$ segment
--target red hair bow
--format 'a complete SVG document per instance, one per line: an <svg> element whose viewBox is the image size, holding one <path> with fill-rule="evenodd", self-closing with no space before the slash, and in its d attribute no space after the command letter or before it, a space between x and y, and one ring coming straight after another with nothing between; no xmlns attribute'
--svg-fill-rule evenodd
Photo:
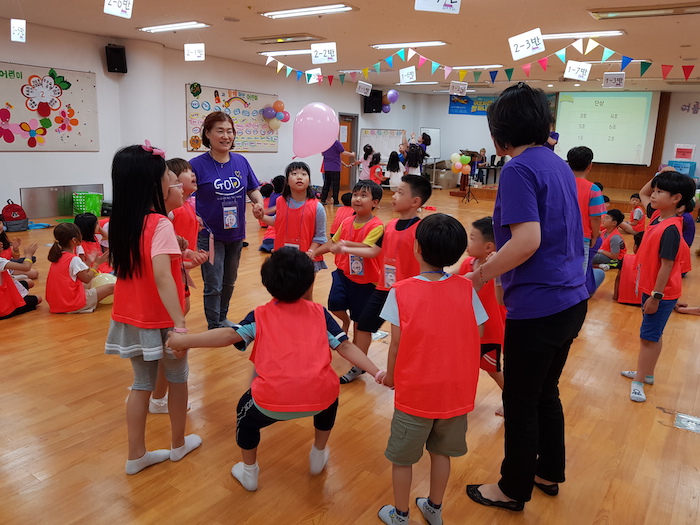
<svg viewBox="0 0 700 525"><path fill-rule="evenodd" d="M144 145L142 145L142 148L146 151L150 152L154 155L156 155L161 156L164 160L165 158L165 151L161 149L155 148L153 147L148 139L146 139Z"/></svg>

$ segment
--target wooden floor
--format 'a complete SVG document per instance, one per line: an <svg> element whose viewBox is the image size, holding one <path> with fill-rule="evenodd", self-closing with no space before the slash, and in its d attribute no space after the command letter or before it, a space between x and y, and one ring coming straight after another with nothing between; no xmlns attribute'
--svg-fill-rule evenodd
<svg viewBox="0 0 700 525"><path fill-rule="evenodd" d="M95 313L71 316L51 315L45 303L37 311L0 322L0 414L0 524L162 524L378 524L377 509L392 501L390 462L383 457L393 408L392 393L365 376L341 389L339 416L330 441L331 457L325 472L316 477L307 474L313 424L309 419L278 423L264 430L259 452L260 484L258 492L248 493L230 475L231 466L241 459L234 440L236 403L249 384L251 367L248 356L233 349L203 349L190 352L190 396L192 403L187 429L203 437L203 446L178 463L166 462L129 477L124 474L126 451L125 396L132 377L129 362L103 353L111 307L100 305ZM493 415L501 396L493 381L482 371L476 407L469 417L468 455L454 460L443 516L447 524L697 524L700 520L700 435L672 427L676 412L700 415L700 318L673 314L665 331L665 347L656 372L656 385L647 388L648 402L639 405L629 401L629 383L618 371L636 367L640 309L611 302L615 271L609 271L602 286L590 302L588 318L573 347L560 385L567 419L568 480L554 499L536 491L522 514L482 507L465 497L465 484L497 481L503 448L503 419ZM249 248L245 249L229 318L237 321L269 297L260 283L259 268L264 256L256 250L263 233L249 215ZM438 189L429 204L460 219L468 228L474 219L491 214L492 200L466 204ZM147 441L150 449L169 447L169 427L166 415L149 415ZM48 244L52 242L51 229L20 233L23 240L41 242L37 267L46 276ZM414 470L413 497L428 495L429 463L425 456ZM195 291L187 323L190 330L205 330L200 288ZM700 267L684 278L684 300L700 305ZM322 271L315 285L315 299L325 304L330 284L330 271ZM383 367L389 342L381 340L373 344L369 355ZM378 216L386 220L392 217L388 192ZM338 372L345 372L349 364L337 356L332 364ZM415 507L411 509L412 524L425 523ZM430 311L430 315L451 316L459 323L459 313ZM40 280L35 290L43 295L44 281Z"/></svg>

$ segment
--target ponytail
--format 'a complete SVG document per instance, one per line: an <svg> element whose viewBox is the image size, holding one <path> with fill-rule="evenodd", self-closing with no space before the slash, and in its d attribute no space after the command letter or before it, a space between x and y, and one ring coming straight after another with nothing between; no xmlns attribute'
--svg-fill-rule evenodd
<svg viewBox="0 0 700 525"><path fill-rule="evenodd" d="M70 243L73 238L77 238L78 240L82 240L80 229L73 223L62 223L54 228L54 236L56 240L49 250L48 260L53 263L59 261L64 250L70 247Z"/></svg>
<svg viewBox="0 0 700 525"><path fill-rule="evenodd" d="M56 240L51 246L47 257L50 262L54 263L59 261L62 255L63 250Z"/></svg>

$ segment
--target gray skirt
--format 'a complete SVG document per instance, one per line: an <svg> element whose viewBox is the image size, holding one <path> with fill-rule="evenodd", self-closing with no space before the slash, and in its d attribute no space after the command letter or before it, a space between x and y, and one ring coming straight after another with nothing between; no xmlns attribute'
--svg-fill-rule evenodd
<svg viewBox="0 0 700 525"><path fill-rule="evenodd" d="M138 356L143 356L144 361L155 361L165 357L175 359L171 349L164 346L171 328L155 329L145 329L111 320L110 326L105 345L105 354L117 354L122 358L130 358Z"/></svg>

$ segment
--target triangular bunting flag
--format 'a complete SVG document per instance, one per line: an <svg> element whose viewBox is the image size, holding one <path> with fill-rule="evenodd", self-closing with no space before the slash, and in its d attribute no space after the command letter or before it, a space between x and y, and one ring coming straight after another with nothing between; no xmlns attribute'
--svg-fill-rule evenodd
<svg viewBox="0 0 700 525"><path fill-rule="evenodd" d="M277 71L275 72L279 73L280 71L284 65L284 64L278 61L277 68L276 67Z"/></svg>
<svg viewBox="0 0 700 525"><path fill-rule="evenodd" d="M495 83L498 72L499 71L490 71L489 74L490 74L491 82L494 83Z"/></svg>
<svg viewBox="0 0 700 525"><path fill-rule="evenodd" d="M373 67L377 74L379 74L381 69L381 65L379 61L378 63L374 64Z"/></svg>
<svg viewBox="0 0 700 525"><path fill-rule="evenodd" d="M425 63L427 59L424 56L420 55L419 56L418 68L420 69L424 63Z"/></svg>
<svg viewBox="0 0 700 525"><path fill-rule="evenodd" d="M296 80L299 81L303 74L303 72L299 70L297 70L296 75Z"/></svg>
<svg viewBox="0 0 700 525"><path fill-rule="evenodd" d="M602 57L601 61L604 62L608 60L614 53L616 52L608 48L604 48Z"/></svg>
<svg viewBox="0 0 700 525"><path fill-rule="evenodd" d="M399 58L403 61L405 61L405 49L400 49L400 50L395 53L395 54L399 56ZM411 56L409 53L409 58L410 60Z"/></svg>
<svg viewBox="0 0 700 525"><path fill-rule="evenodd" d="M444 68L445 76L444 74L445 80L447 80L447 79L451 73L453 68L452 67L444 66Z"/></svg>
<svg viewBox="0 0 700 525"><path fill-rule="evenodd" d="M583 54L583 40L582 38L575 41L575 42L571 44L575 49L579 51L579 53Z"/></svg>
<svg viewBox="0 0 700 525"><path fill-rule="evenodd" d="M693 71L695 66L693 65L683 65L682 67L684 74L685 79L687 82L689 78Z"/></svg>
<svg viewBox="0 0 700 525"><path fill-rule="evenodd" d="M431 68L431 75L435 73L435 72L440 66L440 64L436 62L432 61Z"/></svg>
<svg viewBox="0 0 700 525"><path fill-rule="evenodd" d="M339 75L339 79L341 83L342 86L344 84L345 76L345 74L341 74Z"/></svg>
<svg viewBox="0 0 700 525"><path fill-rule="evenodd" d="M459 81L462 82L463 82L467 72L466 70L460 70L459 73Z"/></svg>
<svg viewBox="0 0 700 525"><path fill-rule="evenodd" d="M600 44L595 41L594 40L589 38L586 48L585 53L586 55L593 50L599 46Z"/></svg>
<svg viewBox="0 0 700 525"><path fill-rule="evenodd" d="M393 68L393 55L386 58L385 61L390 68Z"/></svg>
<svg viewBox="0 0 700 525"><path fill-rule="evenodd" d="M623 71L629 64L633 59L631 57L623 56L622 55L621 66L621 71Z"/></svg>
<svg viewBox="0 0 700 525"><path fill-rule="evenodd" d="M529 63L521 66L523 70L528 78L530 77L531 63Z"/></svg>
<svg viewBox="0 0 700 525"><path fill-rule="evenodd" d="M362 73L365 79L368 80L368 78L369 68L364 68L362 71Z"/></svg>
<svg viewBox="0 0 700 525"><path fill-rule="evenodd" d="M322 75L317 75L317 79L319 84L323 83L324 76Z"/></svg>
<svg viewBox="0 0 700 525"><path fill-rule="evenodd" d="M328 81L330 86L332 86L332 84L334 77L333 75L328 75Z"/></svg>
<svg viewBox="0 0 700 525"><path fill-rule="evenodd" d="M353 82L357 81L356 80L356 72L351 72L350 75Z"/></svg>
<svg viewBox="0 0 700 525"><path fill-rule="evenodd" d="M566 63L566 48L564 48L556 52L556 56L563 62L561 63Z"/></svg>
<svg viewBox="0 0 700 525"><path fill-rule="evenodd" d="M548 57L544 57L540 59L539 58L538 62L542 68L545 72L547 71L548 59Z"/></svg>
<svg viewBox="0 0 700 525"><path fill-rule="evenodd" d="M482 71L473 71L474 81L476 83L478 83L481 75L482 75Z"/></svg>
<svg viewBox="0 0 700 525"><path fill-rule="evenodd" d="M294 69L288 66L286 68L286 78L288 78L291 73L293 70Z"/></svg>
<svg viewBox="0 0 700 525"><path fill-rule="evenodd" d="M511 81L512 76L514 69L515 68L509 68L504 70L507 77L508 81Z"/></svg>
<svg viewBox="0 0 700 525"><path fill-rule="evenodd" d="M410 48L409 48L407 61L408 59L409 61L415 56L417 52L414 49Z"/></svg>
<svg viewBox="0 0 700 525"><path fill-rule="evenodd" d="M311 73L306 73L306 79L307 83L309 83L311 79L312 75Z"/></svg>
<svg viewBox="0 0 700 525"><path fill-rule="evenodd" d="M665 81L670 72L673 68L673 65L661 65L662 73L662 77Z"/></svg>
<svg viewBox="0 0 700 525"><path fill-rule="evenodd" d="M649 68L652 64L651 62L641 62L640 65L640 77L644 75L645 73Z"/></svg>
<svg viewBox="0 0 700 525"><path fill-rule="evenodd" d="M265 66L266 65L269 65L270 62L274 60L275 59L271 56L268 56L266 62Z"/></svg>

